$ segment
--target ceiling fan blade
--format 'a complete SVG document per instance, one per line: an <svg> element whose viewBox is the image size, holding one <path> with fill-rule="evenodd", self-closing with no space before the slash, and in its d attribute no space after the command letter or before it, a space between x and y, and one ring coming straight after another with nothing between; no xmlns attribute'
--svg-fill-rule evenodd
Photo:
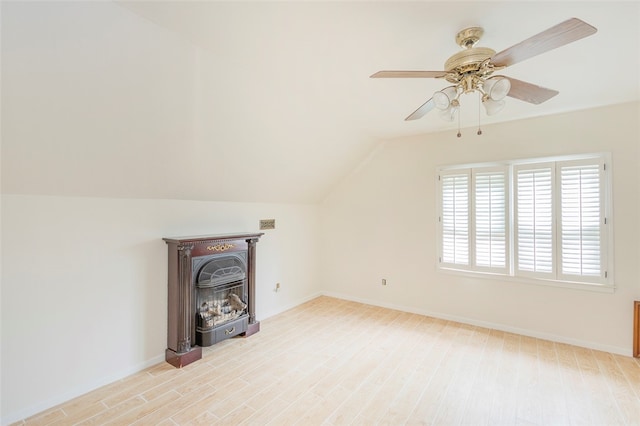
<svg viewBox="0 0 640 426"><path fill-rule="evenodd" d="M444 71L379 71L369 77L371 78L435 78L444 77L447 73Z"/></svg>
<svg viewBox="0 0 640 426"><path fill-rule="evenodd" d="M405 121L409 121L418 119L422 117L428 113L434 107L434 103L432 99L430 99L422 105L411 114L407 117L406 116Z"/></svg>
<svg viewBox="0 0 640 426"><path fill-rule="evenodd" d="M494 55L491 59L491 63L495 66L499 66L503 67L512 65L532 57L581 39L597 32L596 28L577 18L571 18L500 52Z"/></svg>
<svg viewBox="0 0 640 426"><path fill-rule="evenodd" d="M505 77L511 82L511 87L508 96L536 105L546 101L560 93L555 90L546 88L509 77Z"/></svg>

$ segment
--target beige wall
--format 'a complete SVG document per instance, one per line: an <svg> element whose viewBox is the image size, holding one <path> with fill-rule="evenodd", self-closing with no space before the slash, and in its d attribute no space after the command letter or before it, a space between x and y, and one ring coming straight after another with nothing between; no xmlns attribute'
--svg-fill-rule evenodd
<svg viewBox="0 0 640 426"><path fill-rule="evenodd" d="M483 136L476 136L475 129L464 129L462 138L456 138L455 131L386 141L372 157L347 179L322 205L322 266L320 280L328 294L467 322L631 355L632 335L632 300L640 298L639 263L639 201L638 147L640 142L638 103L634 103L484 127ZM615 293L611 294L519 283L507 280L484 279L444 273L436 269L436 167L443 165L582 153L611 151L613 184ZM381 278L387 279L388 286L381 286Z"/></svg>

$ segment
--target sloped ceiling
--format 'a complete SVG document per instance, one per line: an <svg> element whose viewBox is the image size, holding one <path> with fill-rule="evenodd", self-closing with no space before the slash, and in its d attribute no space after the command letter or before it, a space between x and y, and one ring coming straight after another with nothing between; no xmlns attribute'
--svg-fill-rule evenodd
<svg viewBox="0 0 640 426"><path fill-rule="evenodd" d="M460 49L453 40L459 29L481 25L486 33L479 44L499 51L571 17L578 17L598 28L597 34L505 69L505 75L561 91L558 96L538 106L511 99L499 115L480 118L486 124L640 100L640 4L633 2L290 2L120 1L114 2L2 3L2 179L3 193L306 203L318 202L383 140L409 135L447 131L455 138L455 124L444 122L434 112L417 121L404 122L405 117L448 83L434 79L369 79L369 75L381 69L441 70L446 59ZM478 120L476 99L463 99L462 126L475 128Z"/></svg>

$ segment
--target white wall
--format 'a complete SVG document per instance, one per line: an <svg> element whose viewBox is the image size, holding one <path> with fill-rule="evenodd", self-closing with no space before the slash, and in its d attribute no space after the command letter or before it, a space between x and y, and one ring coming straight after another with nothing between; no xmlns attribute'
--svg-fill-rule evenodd
<svg viewBox="0 0 640 426"><path fill-rule="evenodd" d="M638 159L640 105L636 103L484 127L483 136L476 136L475 129L464 129L462 138L456 138L454 129L445 133L387 141L358 171L353 173L323 204L321 217L323 234L321 282L326 293L357 300L558 340L630 355L632 344L632 300L640 299L638 217L640 217ZM436 267L436 167L443 165L581 153L611 152L613 167L614 237L616 292L610 294L460 276L439 272ZM381 286L381 278L387 278L388 286Z"/></svg>
<svg viewBox="0 0 640 426"><path fill-rule="evenodd" d="M259 219L276 218L276 230L267 230L257 245L257 292L256 315L261 320L298 304L318 294L319 288L316 278L317 207L301 205L199 202L193 201L151 200L5 195L2 199L2 423L14 421L164 360L166 345L167 295L167 247L161 237L170 237L257 230ZM276 282L281 282L281 291L273 292Z"/></svg>

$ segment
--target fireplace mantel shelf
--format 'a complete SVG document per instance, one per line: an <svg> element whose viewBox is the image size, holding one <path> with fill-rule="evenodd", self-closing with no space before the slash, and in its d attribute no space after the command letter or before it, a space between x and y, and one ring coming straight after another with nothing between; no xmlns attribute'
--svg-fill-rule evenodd
<svg viewBox="0 0 640 426"><path fill-rule="evenodd" d="M189 243L202 244L209 242L218 242L242 239L259 238L265 233L230 233L226 234L219 234L196 236L177 237L167 238L163 238L164 241L168 243L181 244Z"/></svg>

